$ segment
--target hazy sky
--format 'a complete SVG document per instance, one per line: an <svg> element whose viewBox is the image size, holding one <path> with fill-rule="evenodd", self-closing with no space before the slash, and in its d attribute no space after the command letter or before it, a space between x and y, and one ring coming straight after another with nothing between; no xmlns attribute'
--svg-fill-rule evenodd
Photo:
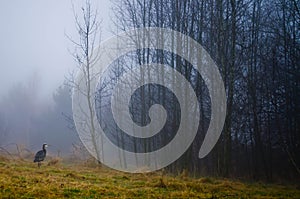
<svg viewBox="0 0 300 199"><path fill-rule="evenodd" d="M11 86L18 82L23 82L29 79L33 73L37 73L40 77L39 85L43 90L44 96L51 97L53 92L63 81L66 74L74 67L74 63L67 49L72 49L72 45L65 36L65 32L74 37L76 34L71 0L12 0L6 1L2 0L0 8L0 73L0 96L3 96ZM110 10L111 4L109 0L94 0L95 4L99 11L100 18L102 18L102 39L106 39L112 35L110 30L112 22L110 20L113 15ZM74 2L75 6L80 6L82 1L76 0Z"/></svg>

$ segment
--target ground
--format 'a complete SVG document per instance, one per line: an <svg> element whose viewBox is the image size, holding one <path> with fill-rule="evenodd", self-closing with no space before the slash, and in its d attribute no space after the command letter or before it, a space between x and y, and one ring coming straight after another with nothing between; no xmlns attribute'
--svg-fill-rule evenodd
<svg viewBox="0 0 300 199"><path fill-rule="evenodd" d="M40 169L32 162L24 160L9 160L5 158L0 158L0 198L300 198L300 194L299 185L285 185L243 182L238 180L221 179L205 177L197 178L190 178L183 175L178 176L164 175L162 177L162 172L149 173L145 174L131 174L117 171L93 165L79 164L67 164L60 162L55 162L52 166L50 161L44 162Z"/></svg>

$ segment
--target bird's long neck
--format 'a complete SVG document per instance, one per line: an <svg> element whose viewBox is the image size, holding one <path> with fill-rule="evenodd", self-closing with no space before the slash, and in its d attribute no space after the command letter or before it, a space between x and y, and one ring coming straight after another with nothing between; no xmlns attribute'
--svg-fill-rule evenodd
<svg viewBox="0 0 300 199"><path fill-rule="evenodd" d="M47 147L43 146L43 151L46 152L46 148Z"/></svg>

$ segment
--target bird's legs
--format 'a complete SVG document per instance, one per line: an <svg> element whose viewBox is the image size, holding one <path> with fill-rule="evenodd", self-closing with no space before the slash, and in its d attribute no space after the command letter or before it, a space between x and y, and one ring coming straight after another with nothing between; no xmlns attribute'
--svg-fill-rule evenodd
<svg viewBox="0 0 300 199"><path fill-rule="evenodd" d="M38 162L38 166L40 169L41 163L41 162Z"/></svg>

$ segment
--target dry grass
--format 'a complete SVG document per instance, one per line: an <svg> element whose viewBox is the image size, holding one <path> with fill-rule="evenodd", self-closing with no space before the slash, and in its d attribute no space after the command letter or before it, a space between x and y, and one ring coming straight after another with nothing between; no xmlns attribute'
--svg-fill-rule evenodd
<svg viewBox="0 0 300 199"><path fill-rule="evenodd" d="M162 176L161 173L137 174L132 174L115 171L104 167L99 167L91 164L87 165L70 164L66 165L62 163L59 159L52 159L44 162L41 168L29 161L19 161L9 160L5 158L0 158L0 198L300 198L300 190L293 186L276 185L256 183L244 183L237 181L208 178L193 179L185 176L174 177L166 175Z"/></svg>

